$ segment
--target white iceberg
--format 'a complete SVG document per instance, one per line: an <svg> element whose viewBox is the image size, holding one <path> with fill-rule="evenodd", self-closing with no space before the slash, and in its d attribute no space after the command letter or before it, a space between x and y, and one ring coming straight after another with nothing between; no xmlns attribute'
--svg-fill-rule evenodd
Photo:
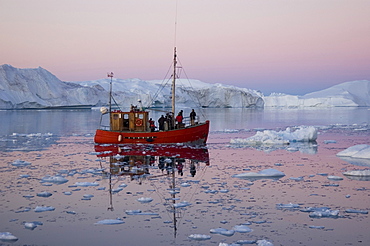
<svg viewBox="0 0 370 246"><path fill-rule="evenodd" d="M360 144L362 145L358 145L352 146L338 153L337 154L338 157L346 157L359 158L370 159L370 145L364 144Z"/></svg>
<svg viewBox="0 0 370 246"><path fill-rule="evenodd" d="M48 197L52 196L52 193L44 191L44 192L37 193L37 196L42 197Z"/></svg>
<svg viewBox="0 0 370 246"><path fill-rule="evenodd" d="M267 169L257 172L250 172L233 175L232 176L232 177L237 178L277 178L285 176L285 174L275 169L269 168L271 169Z"/></svg>
<svg viewBox="0 0 370 246"><path fill-rule="evenodd" d="M344 172L343 175L351 176L355 176L364 177L370 176L370 169L366 169L368 170L356 170Z"/></svg>
<svg viewBox="0 0 370 246"><path fill-rule="evenodd" d="M255 135L245 139L238 138L236 139L231 139L230 142L231 144L244 145L285 145L289 144L293 142L311 142L316 141L317 137L317 133L318 131L315 127L311 126L299 126L295 130L289 127L282 131L276 131L270 130L258 131Z"/></svg>

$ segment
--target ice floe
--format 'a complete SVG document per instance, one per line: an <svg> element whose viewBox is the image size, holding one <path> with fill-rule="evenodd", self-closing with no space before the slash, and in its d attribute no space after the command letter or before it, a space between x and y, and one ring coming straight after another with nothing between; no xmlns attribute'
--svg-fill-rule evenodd
<svg viewBox="0 0 370 246"><path fill-rule="evenodd" d="M258 172L250 172L238 174L232 175L232 177L237 178L245 179L262 178L279 178L284 176L286 175L282 172L272 168L268 169L265 169Z"/></svg>
<svg viewBox="0 0 370 246"><path fill-rule="evenodd" d="M35 212L39 212L54 211L55 209L55 208L51 206L38 206L34 209Z"/></svg>
<svg viewBox="0 0 370 246"><path fill-rule="evenodd" d="M142 197L136 200L140 201L138 202L145 203L149 203L153 201L153 198L149 197Z"/></svg>
<svg viewBox="0 0 370 246"><path fill-rule="evenodd" d="M41 182L46 183L63 184L69 181L69 180L61 176L52 176L48 175L44 177L41 180Z"/></svg>
<svg viewBox="0 0 370 246"><path fill-rule="evenodd" d="M176 208L184 207L189 206L192 204L186 201L184 201L182 202L173 204L173 207Z"/></svg>
<svg viewBox="0 0 370 246"><path fill-rule="evenodd" d="M363 210L351 209L346 209L345 212L348 213L355 213L364 214L368 214L368 211L367 210Z"/></svg>
<svg viewBox="0 0 370 246"><path fill-rule="evenodd" d="M121 219L103 219L105 220L101 220L95 223L97 225L114 225L126 223Z"/></svg>
<svg viewBox="0 0 370 246"><path fill-rule="evenodd" d="M244 233L252 232L253 230L247 226L245 225L237 225L233 227L233 229L235 232Z"/></svg>
<svg viewBox="0 0 370 246"><path fill-rule="evenodd" d="M257 243L258 246L274 246L273 243L269 242L271 241L263 240L258 240Z"/></svg>
<svg viewBox="0 0 370 246"><path fill-rule="evenodd" d="M202 234L192 234L187 237L190 239L200 241L204 240L208 240L211 239L211 236Z"/></svg>
<svg viewBox="0 0 370 246"><path fill-rule="evenodd" d="M0 240L3 241L17 241L18 239L18 238L9 232L0 232Z"/></svg>
<svg viewBox="0 0 370 246"><path fill-rule="evenodd" d="M281 204L276 204L276 208L279 209L297 209L301 207L299 206L301 205L292 203L284 204L279 203Z"/></svg>
<svg viewBox="0 0 370 246"><path fill-rule="evenodd" d="M99 183L95 182L76 182L75 185L78 186L82 187L95 186L99 186Z"/></svg>
<svg viewBox="0 0 370 246"><path fill-rule="evenodd" d="M37 193L37 196L42 197L48 197L52 196L52 193L44 191L44 192Z"/></svg>
<svg viewBox="0 0 370 246"><path fill-rule="evenodd" d="M350 176L358 176L362 177L366 176L370 176L370 169L366 169L368 170L355 170L344 172L343 175Z"/></svg>
<svg viewBox="0 0 370 246"><path fill-rule="evenodd" d="M236 233L235 232L234 230L230 230L223 228L213 228L215 229L210 229L210 233L215 234L216 234L227 236L232 236Z"/></svg>
<svg viewBox="0 0 370 246"><path fill-rule="evenodd" d="M29 162L18 159L14 161L10 164L13 166L19 167L23 167L31 165L31 163Z"/></svg>

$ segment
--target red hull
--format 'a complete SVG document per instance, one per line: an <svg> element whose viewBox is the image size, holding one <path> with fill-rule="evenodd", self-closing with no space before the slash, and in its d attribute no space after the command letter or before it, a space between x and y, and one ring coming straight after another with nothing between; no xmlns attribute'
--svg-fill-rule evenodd
<svg viewBox="0 0 370 246"><path fill-rule="evenodd" d="M113 131L97 129L94 139L95 143L102 144L168 144L174 144L178 143L193 144L205 144L207 140L208 136L209 128L209 121L205 121L207 122L185 128L166 131L152 132L128 132Z"/></svg>

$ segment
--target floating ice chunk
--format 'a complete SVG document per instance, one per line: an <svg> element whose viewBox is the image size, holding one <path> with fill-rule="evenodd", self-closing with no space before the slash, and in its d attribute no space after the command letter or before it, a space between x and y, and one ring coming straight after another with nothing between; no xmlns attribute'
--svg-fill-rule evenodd
<svg viewBox="0 0 370 246"><path fill-rule="evenodd" d="M29 162L18 159L12 162L14 163L10 164L13 166L19 167L23 167L31 165L31 163Z"/></svg>
<svg viewBox="0 0 370 246"><path fill-rule="evenodd" d="M127 185L127 184L123 183L118 186L123 188L128 186Z"/></svg>
<svg viewBox="0 0 370 246"><path fill-rule="evenodd" d="M37 193L37 196L42 197L48 197L52 196L52 193L44 191L44 192Z"/></svg>
<svg viewBox="0 0 370 246"><path fill-rule="evenodd" d="M287 204L276 204L276 208L279 209L295 209L300 208L300 205L298 204L289 203Z"/></svg>
<svg viewBox="0 0 370 246"><path fill-rule="evenodd" d="M339 176L336 176L331 175L327 176L327 179L332 180L343 180L343 178Z"/></svg>
<svg viewBox="0 0 370 246"><path fill-rule="evenodd" d="M192 234L188 236L189 239L194 240L200 241L204 240L208 240L211 239L211 236L202 234Z"/></svg>
<svg viewBox="0 0 370 246"><path fill-rule="evenodd" d="M140 201L138 202L145 203L149 203L153 201L153 198L149 197L142 197L136 200Z"/></svg>
<svg viewBox="0 0 370 246"><path fill-rule="evenodd" d="M189 187L191 185L188 183L181 183L180 185L183 187Z"/></svg>
<svg viewBox="0 0 370 246"><path fill-rule="evenodd" d="M18 238L9 232L0 232L0 240L3 241L17 241L18 239Z"/></svg>
<svg viewBox="0 0 370 246"><path fill-rule="evenodd" d="M309 226L309 228L314 229L322 229L326 228L323 226L316 226L313 225Z"/></svg>
<svg viewBox="0 0 370 246"><path fill-rule="evenodd" d="M184 207L189 206L192 204L186 201L184 201L182 202L173 204L173 207L176 208Z"/></svg>
<svg viewBox="0 0 370 246"><path fill-rule="evenodd" d="M147 215L156 216L160 215L158 213L148 212L143 212L140 210L127 210L124 212L128 215Z"/></svg>
<svg viewBox="0 0 370 246"><path fill-rule="evenodd" d="M337 143L337 141L335 140L324 140L325 145L326 144L333 143Z"/></svg>
<svg viewBox="0 0 370 246"><path fill-rule="evenodd" d="M53 183L58 184L63 184L69 181L65 178L61 176L52 176L48 175L44 177L41 180L41 182Z"/></svg>
<svg viewBox="0 0 370 246"><path fill-rule="evenodd" d="M313 212L318 211L320 212L325 211L331 209L328 207L307 207L302 209L299 211L304 212Z"/></svg>
<svg viewBox="0 0 370 246"><path fill-rule="evenodd" d="M309 216L309 217L314 218L324 218L322 217L331 218L337 218L339 215L339 210L334 210L326 209L328 210L320 211L315 211L310 213Z"/></svg>
<svg viewBox="0 0 370 246"><path fill-rule="evenodd" d="M258 246L273 246L273 243L270 242L266 240L258 240L257 243Z"/></svg>
<svg viewBox="0 0 370 246"><path fill-rule="evenodd" d="M240 245L241 244L254 244L258 241L256 240L238 240L236 243Z"/></svg>
<svg viewBox="0 0 370 246"><path fill-rule="evenodd" d="M252 232L253 230L247 226L245 225L237 225L233 227L233 230L240 233L245 233Z"/></svg>
<svg viewBox="0 0 370 246"><path fill-rule="evenodd" d="M63 194L68 195L72 195L72 192L66 191L67 192L63 192Z"/></svg>
<svg viewBox="0 0 370 246"><path fill-rule="evenodd" d="M317 133L318 131L315 127L311 126L300 126L294 131L289 127L284 131L280 131L278 132L271 130L258 131L255 135L246 139L231 139L230 142L232 144L238 144L261 145L275 145L288 144L292 142L309 142L316 141L317 137Z"/></svg>
<svg viewBox="0 0 370 246"><path fill-rule="evenodd" d="M230 191L227 189L222 189L218 191L221 193L228 193Z"/></svg>
<svg viewBox="0 0 370 246"><path fill-rule="evenodd" d="M24 223L24 225L26 229L34 230L38 225L36 223L32 222L28 222Z"/></svg>
<svg viewBox="0 0 370 246"><path fill-rule="evenodd" d="M288 179L296 181L301 181L305 178L301 176L302 177L291 177Z"/></svg>
<svg viewBox="0 0 370 246"><path fill-rule="evenodd" d="M55 209L55 208L51 206L38 206L34 209L35 212L39 212L54 211Z"/></svg>
<svg viewBox="0 0 370 246"><path fill-rule="evenodd" d="M29 178L31 176L27 174L23 174L25 175L20 175L19 178Z"/></svg>
<svg viewBox="0 0 370 246"><path fill-rule="evenodd" d="M266 178L271 177L269 178L278 177L282 177L286 175L284 173L272 168L271 169L267 169L257 172L258 173L254 172L242 173L240 174L232 175L232 177L239 178Z"/></svg>
<svg viewBox="0 0 370 246"><path fill-rule="evenodd" d="M357 213L364 214L368 214L368 211L366 210L362 210L350 209L346 209L345 212L348 213Z"/></svg>
<svg viewBox="0 0 370 246"><path fill-rule="evenodd" d="M106 220L101 220L95 223L97 225L114 225L126 223L123 220L119 219L104 219Z"/></svg>
<svg viewBox="0 0 370 246"><path fill-rule="evenodd" d="M25 195L22 197L26 198L30 199L28 198L33 198L35 196L31 195Z"/></svg>
<svg viewBox="0 0 370 246"><path fill-rule="evenodd" d="M370 169L366 169L368 170L356 170L344 172L343 175L350 176L359 176L361 177L370 176Z"/></svg>
<svg viewBox="0 0 370 246"><path fill-rule="evenodd" d="M360 145L358 145L352 146L338 153L337 154L338 157L344 157L361 158L370 159L370 145L362 144Z"/></svg>
<svg viewBox="0 0 370 246"><path fill-rule="evenodd" d="M78 186L82 187L95 186L99 186L99 184L95 182L76 182L75 185Z"/></svg>
<svg viewBox="0 0 370 246"><path fill-rule="evenodd" d="M228 230L224 228L216 228L214 229L210 229L210 233L214 234L218 234L226 236L232 236L236 233L235 232L234 230Z"/></svg>
<svg viewBox="0 0 370 246"><path fill-rule="evenodd" d="M113 193L117 193L123 190L123 188L119 187L118 188L112 189L111 192Z"/></svg>
<svg viewBox="0 0 370 246"><path fill-rule="evenodd" d="M74 211L66 211L67 214L73 214L73 215L77 213Z"/></svg>

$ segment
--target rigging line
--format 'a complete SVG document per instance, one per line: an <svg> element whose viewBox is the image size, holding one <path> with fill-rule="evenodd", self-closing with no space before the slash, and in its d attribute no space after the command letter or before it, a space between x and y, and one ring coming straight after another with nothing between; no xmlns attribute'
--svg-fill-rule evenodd
<svg viewBox="0 0 370 246"><path fill-rule="evenodd" d="M186 78L188 81L190 85L193 90L194 91L195 91L194 87L193 87L187 74L184 68L183 67L181 62L179 58L178 57L178 62L179 62L181 66ZM205 115L203 110L202 107L201 103L198 97L195 96L196 99L198 103L198 106L202 115L203 118L205 118ZM190 95L194 101L194 97L190 94Z"/></svg>
<svg viewBox="0 0 370 246"><path fill-rule="evenodd" d="M173 63L170 64L172 65L170 65L166 74L162 81L162 82L158 89L152 98L152 99L149 103L148 108L153 104L155 99L157 98L159 94L169 82L170 78L169 77L166 82L166 79L167 77L170 72Z"/></svg>

